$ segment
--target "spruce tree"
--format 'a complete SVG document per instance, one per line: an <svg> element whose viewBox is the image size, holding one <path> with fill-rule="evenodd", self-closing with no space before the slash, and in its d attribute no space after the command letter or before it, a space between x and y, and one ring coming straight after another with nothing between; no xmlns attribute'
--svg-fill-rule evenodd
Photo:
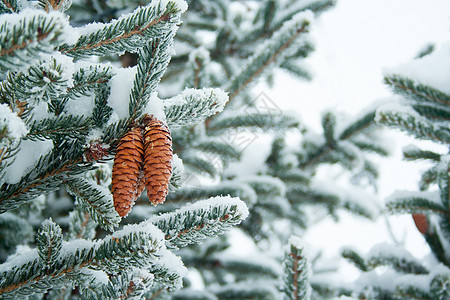
<svg viewBox="0 0 450 300"><path fill-rule="evenodd" d="M154 1L106 23L91 23L82 27L72 27L65 12L70 6L70 1L42 1L4 1L0 3L1 14L0 68L2 69L0 134L0 233L1 237L0 298L70 298L73 294L89 299L106 299L154 297L163 291L179 289L187 269L174 250L223 233L230 227L240 223L249 214L246 205L237 198L222 196L196 202L157 216L149 215L141 222L121 227L116 202L124 200L110 193L111 174L111 160L121 158L118 150L131 130L148 126L150 117L170 126L180 126L187 122L193 125L222 110L228 98L223 91L215 88L189 89L179 94L171 101L162 101L155 92L173 53L173 39L181 21L181 15L187 8L185 1ZM125 69L104 60L126 51L138 53L137 67ZM175 156L169 162L172 188L177 185L182 167L180 159ZM127 174L134 162L126 158L121 172L126 175L115 186L120 190L131 184ZM145 182L148 188L161 179L152 177L153 182ZM146 130L146 149L155 145L157 140L148 145ZM149 153L153 161L160 154Z"/></svg>
<svg viewBox="0 0 450 300"><path fill-rule="evenodd" d="M412 162L421 160L429 162L429 169L425 170L420 178L418 191L397 191L386 200L386 210L394 214L410 214L418 230L429 247L431 254L423 260L416 258L401 245L378 244L367 254L361 254L349 248L343 250L342 255L363 272L352 293L356 297L368 299L450 299L450 254L449 249L450 235L449 176L450 164L448 150L450 143L450 132L448 124L450 109L450 91L447 83L450 75L445 67L441 72L436 72L442 65L448 66L450 59L449 55L450 45L446 43L436 50L432 47L428 47L418 55L416 59L387 73L383 79L398 97L379 107L376 113L377 122L386 126L399 129L419 140L427 140L441 146L440 149L429 145L425 148L415 145L405 146L403 150L404 159Z"/></svg>

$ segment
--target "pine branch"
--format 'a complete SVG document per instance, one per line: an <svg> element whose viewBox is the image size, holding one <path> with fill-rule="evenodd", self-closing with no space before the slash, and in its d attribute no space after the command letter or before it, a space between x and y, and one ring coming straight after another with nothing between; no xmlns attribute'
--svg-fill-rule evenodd
<svg viewBox="0 0 450 300"><path fill-rule="evenodd" d="M410 145L412 146L405 147L403 150L403 158L409 161L413 161L421 159L425 159L433 161L438 162L441 160L441 155L432 151L422 150L420 148Z"/></svg>
<svg viewBox="0 0 450 300"><path fill-rule="evenodd" d="M189 59L186 65L187 74L184 86L190 88L204 88L210 86L210 74L208 68L211 64L209 52L204 48L195 49L189 56ZM177 37L178 40L178 34Z"/></svg>
<svg viewBox="0 0 450 300"><path fill-rule="evenodd" d="M4 70L15 69L18 67L28 65L39 57L43 53L51 52L57 45L61 43L61 38L68 28L68 21L64 15L56 12L48 13L36 10L31 14L18 14L15 22L11 22L8 18L4 23L0 24L0 32L6 32L0 38L0 68Z"/></svg>
<svg viewBox="0 0 450 300"><path fill-rule="evenodd" d="M430 212L442 215L449 215L449 211L445 207L438 203L432 200L422 197L421 198L419 193L417 196L405 197L401 197L394 200L389 201L386 205L388 210L395 213L430 213Z"/></svg>
<svg viewBox="0 0 450 300"><path fill-rule="evenodd" d="M90 92L96 89L101 85L106 84L109 80L114 75L111 67L107 65L91 65L85 68L81 68L73 74L73 85L67 89L67 93L68 97L75 98L81 96L81 95L88 96Z"/></svg>
<svg viewBox="0 0 450 300"><path fill-rule="evenodd" d="M217 175L218 175L219 170L217 165L213 163L215 162L207 158L201 156L197 154L199 153L191 152L191 151L188 153L184 153L183 157L182 155L183 163L186 168L191 170L202 175L207 175L213 178Z"/></svg>
<svg viewBox="0 0 450 300"><path fill-rule="evenodd" d="M427 103L431 102L448 107L450 104L450 96L432 87L423 84L417 83L409 78L398 75L389 75L384 78L385 83L389 85L393 88L394 92L404 96L407 99L411 98L411 99Z"/></svg>
<svg viewBox="0 0 450 300"><path fill-rule="evenodd" d="M371 111L360 118L353 122L347 127L338 135L337 142L348 140L362 132L367 129L375 123L375 112ZM318 147L314 152L309 154L304 160L300 162L299 166L301 169L305 169L310 168L324 161L325 158L332 153L334 149L330 147L327 143L325 143Z"/></svg>
<svg viewBox="0 0 450 300"><path fill-rule="evenodd" d="M361 257L358 253L351 249L347 248L342 251L341 255L352 263L362 271L367 272L372 270L380 266L389 266L393 268L398 272L406 274L414 274L418 275L423 274L429 274L429 271L418 262L411 256L403 253L399 253L394 251L390 252L384 248L374 252L370 257L366 258Z"/></svg>
<svg viewBox="0 0 450 300"><path fill-rule="evenodd" d="M265 46L259 48L260 50L253 55L236 75L232 79L226 90L230 92L230 100L234 99L237 96L251 83L257 78L270 66L280 64L284 53L296 40L301 34L307 32L309 26L309 22L305 16L301 13L294 16L291 21L287 22L276 32Z"/></svg>
<svg viewBox="0 0 450 300"><path fill-rule="evenodd" d="M383 124L403 130L419 139L425 139L446 144L450 144L450 130L445 122L430 122L430 120L420 115L412 109L403 108L400 110L388 106L378 108L377 115L377 122Z"/></svg>
<svg viewBox="0 0 450 300"><path fill-rule="evenodd" d="M64 137L75 139L81 139L88 134L92 124L92 120L83 116L64 115L53 118L49 118L38 121L34 121L30 126L29 132L25 138L26 139L34 140L55 139L59 138Z"/></svg>
<svg viewBox="0 0 450 300"><path fill-rule="evenodd" d="M175 2L169 1L165 8L161 7L161 2L151 4L147 6L138 8L132 13L111 22L94 31L85 30L87 33L81 35L77 42L72 45L63 45L58 49L64 54L75 57L87 57L93 55L97 55L101 56L118 54L126 51L133 52L145 46L149 41L158 39L169 34L174 30L174 26L179 23L179 17L182 11Z"/></svg>
<svg viewBox="0 0 450 300"><path fill-rule="evenodd" d="M35 168L23 176L19 182L15 184L11 184L3 183L0 189L0 213L16 208L21 205L32 200L37 196L53 191L58 190L61 183L68 176L72 176L86 171L90 169L92 165L82 162L82 152L78 141L74 141L70 143L66 142L56 147L48 154L40 158L36 164Z"/></svg>
<svg viewBox="0 0 450 300"><path fill-rule="evenodd" d="M203 88L202 90L186 89L178 96L164 100L165 107L164 108L168 125L172 128L194 125L217 113L222 111L228 99L226 93L219 89L208 88L210 89Z"/></svg>
<svg viewBox="0 0 450 300"><path fill-rule="evenodd" d="M40 259L42 261L43 267L47 272L50 271L57 259L60 254L61 249L62 245L62 231L60 227L50 219L43 222L38 232L36 242L37 240L37 252Z"/></svg>
<svg viewBox="0 0 450 300"><path fill-rule="evenodd" d="M295 237L291 237L289 244L289 249L285 255L283 266L284 270L283 277L282 290L284 294L284 299L297 300L310 299L310 291L311 287L309 282L310 272L307 260L303 253L303 249L301 248L299 239Z"/></svg>
<svg viewBox="0 0 450 300"><path fill-rule="evenodd" d="M220 139L207 138L194 143L192 147L199 150L203 152L211 153L219 156L224 161L233 160L237 160L240 158L241 154L236 147Z"/></svg>
<svg viewBox="0 0 450 300"><path fill-rule="evenodd" d="M170 249L176 249L184 247L190 244L199 243L204 239L222 234L231 227L240 223L248 216L248 210L245 204L237 198L225 197L216 197L208 200L200 201L193 204L184 206L183 208L172 213L167 213L160 216L151 218L149 221L160 229L165 233L166 246Z"/></svg>
<svg viewBox="0 0 450 300"><path fill-rule="evenodd" d="M79 206L76 206L74 210L69 213L69 227L68 238L69 240L82 239L93 240L96 234L96 230L97 223L90 217L89 213Z"/></svg>
<svg viewBox="0 0 450 300"><path fill-rule="evenodd" d="M268 113L250 112L243 113L237 112L233 114L230 113L219 117L212 120L208 125L209 132L213 135L218 135L227 130L234 130L251 129L249 130L262 129L265 131L270 130L284 130L287 128L295 128L300 126L297 118L290 116L279 114Z"/></svg>
<svg viewBox="0 0 450 300"><path fill-rule="evenodd" d="M436 105L433 103L429 104L413 104L411 107L421 115L427 118L432 120L445 122L446 121L450 121L450 106L446 107L442 107L441 105Z"/></svg>
<svg viewBox="0 0 450 300"><path fill-rule="evenodd" d="M68 78L72 75L70 69L71 68L64 64L65 62L53 57L51 59L45 60L41 60L36 64L29 67L27 71L16 75L12 86L15 95L16 101L25 101L33 104L40 101L51 102L61 101L60 98L64 97L65 94L68 87Z"/></svg>
<svg viewBox="0 0 450 300"><path fill-rule="evenodd" d="M295 76L300 79L304 80L308 80L308 81L312 80L312 76L310 72L306 69L299 66L298 65L288 61L286 61L280 65L280 67L290 73L290 74Z"/></svg>
<svg viewBox="0 0 450 300"><path fill-rule="evenodd" d="M64 181L64 184L68 192L76 197L78 204L89 213L90 217L104 229L112 232L120 223L121 219L115 210L114 207L111 193L105 188L87 180L82 178L72 178Z"/></svg>
<svg viewBox="0 0 450 300"><path fill-rule="evenodd" d="M168 34L158 39L153 39L139 51L139 60L136 74L132 90L130 95L129 110L130 119L134 120L141 115L143 110L147 104L151 95L156 89L170 60L172 50L173 38L174 32L169 32Z"/></svg>
<svg viewBox="0 0 450 300"><path fill-rule="evenodd" d="M104 86L101 88L99 88L95 96L95 105L92 114L91 118L94 125L99 128L103 128L110 118L113 111L113 109L108 105L107 101L110 94L110 89L108 86Z"/></svg>
<svg viewBox="0 0 450 300"><path fill-rule="evenodd" d="M0 266L0 296L4 297L21 295L28 296L33 294L46 292L51 287L55 288L62 285L85 282L90 280L96 282L90 286L103 286L101 282L90 274L95 270L101 270L115 275L119 269L124 273L129 272L135 268L139 267L144 269L148 268L161 281L175 283L181 277L173 269L184 270L183 266L176 262L176 257L164 248L164 238L160 231L151 224L141 224L130 226L109 236L102 240L93 242L84 240L79 240L63 243L58 256L46 270L42 268L42 260L35 249L30 251L23 257L18 257ZM171 265L167 263L172 260Z"/></svg>
<svg viewBox="0 0 450 300"><path fill-rule="evenodd" d="M1 0L0 3L0 14L10 13L14 13L18 12L19 9L17 0Z"/></svg>

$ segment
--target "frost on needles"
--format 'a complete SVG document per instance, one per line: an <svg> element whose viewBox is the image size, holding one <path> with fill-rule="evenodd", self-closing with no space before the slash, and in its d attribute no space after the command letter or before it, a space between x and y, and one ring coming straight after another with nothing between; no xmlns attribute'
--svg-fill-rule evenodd
<svg viewBox="0 0 450 300"><path fill-rule="evenodd" d="M186 269L181 259L171 251L222 234L228 229L242 222L248 215L247 207L240 199L223 196L184 206L179 210L143 220L120 227L121 218L114 209L110 188L111 178L111 160L114 156L118 142L129 130L151 115L172 127L193 125L222 110L228 99L227 94L217 88L188 89L166 101L158 97L157 88L174 53L173 40L187 6L184 0L153 1L117 18L80 26L71 26L67 13L72 1L43 1L0 1L0 80L0 236L0 298L37 297L66 298L74 293L86 299L142 298L181 288ZM125 70L110 58L126 52L138 53L138 66ZM171 191L179 187L183 162L175 155Z"/></svg>

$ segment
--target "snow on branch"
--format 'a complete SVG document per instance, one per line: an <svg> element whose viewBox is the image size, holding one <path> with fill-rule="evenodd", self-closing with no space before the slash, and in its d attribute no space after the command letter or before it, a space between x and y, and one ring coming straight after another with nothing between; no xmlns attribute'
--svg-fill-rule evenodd
<svg viewBox="0 0 450 300"><path fill-rule="evenodd" d="M130 282L120 279L123 274L149 272L154 275L147 274L147 284L152 284L153 277L156 282L164 282L174 288L179 288L181 284L181 277L186 273L186 269L178 257L167 250L165 246L163 233L153 225L147 222L135 225L129 225L102 240L94 241L79 239L66 242L62 240L59 227L49 219L42 224L38 241L38 248L29 250L11 257L8 261L0 265L0 297L5 297L21 295L30 295L34 293L45 293L48 289L64 285L81 285L88 289L96 286L99 294L105 296L111 288L128 290ZM122 282L122 287L112 286L110 280L116 283Z"/></svg>
<svg viewBox="0 0 450 300"><path fill-rule="evenodd" d="M178 127L187 126L196 124L217 113L222 111L228 100L228 95L220 89L216 88L190 89L184 89L182 93L172 98L164 100L164 108L168 125L175 128Z"/></svg>
<svg viewBox="0 0 450 300"><path fill-rule="evenodd" d="M199 243L204 239L222 234L229 228L242 222L248 215L248 210L246 204L239 199L226 196L220 196L207 200L199 201L193 204L187 205L180 209L172 213L168 213L148 219L165 233L166 244L169 249L177 249L195 243Z"/></svg>
<svg viewBox="0 0 450 300"><path fill-rule="evenodd" d="M310 266L308 261L305 256L303 249L302 242L299 237L293 236L289 239L288 248L284 257L284 272L283 276L282 289L285 299L293 300L310 299L311 288L309 283L310 271Z"/></svg>
<svg viewBox="0 0 450 300"><path fill-rule="evenodd" d="M0 17L0 68L4 71L10 69L16 69L17 67L30 65L38 59L43 52L51 52L54 48L68 39L68 36L72 36L67 18L62 14L58 12L51 12L47 13L41 10L36 10L26 9L17 14L5 14Z"/></svg>
<svg viewBox="0 0 450 300"><path fill-rule="evenodd" d="M262 45L259 48L248 60L231 80L229 85L226 90L230 91L230 99L234 98L265 71L269 66L278 65L283 61L283 56L287 51L295 42L301 34L308 31L310 22L312 18L312 13L308 12L302 12L293 16L291 20L285 22L283 26L266 42Z"/></svg>
<svg viewBox="0 0 450 300"><path fill-rule="evenodd" d="M93 23L79 29L80 35L78 41L74 44L66 44L60 47L60 51L65 54L76 57L85 57L93 55L110 55L119 54L125 51L136 52L136 49L142 48L150 40L159 38L173 31L174 27L180 22L180 15L186 8L185 4L180 6L180 1L155 1L147 6L138 8L133 12L117 19L108 24L103 24Z"/></svg>

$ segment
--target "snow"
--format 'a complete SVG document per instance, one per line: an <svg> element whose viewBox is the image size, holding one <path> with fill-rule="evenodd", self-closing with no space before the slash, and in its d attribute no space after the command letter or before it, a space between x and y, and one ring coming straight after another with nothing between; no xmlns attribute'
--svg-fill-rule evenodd
<svg viewBox="0 0 450 300"><path fill-rule="evenodd" d="M161 246L165 244L162 242L164 239L164 235L162 231L154 225L149 222L142 222L144 223L137 224L133 224L124 226L121 230L115 232L111 235L104 239L106 241L110 239L111 238L121 238L129 234L143 232L151 236L153 241L160 241L161 243Z"/></svg>
<svg viewBox="0 0 450 300"><path fill-rule="evenodd" d="M442 205L441 199L438 191L409 191L397 190L385 199L386 202L396 202L401 199L416 198L424 198L430 201L431 202Z"/></svg>
<svg viewBox="0 0 450 300"><path fill-rule="evenodd" d="M445 93L450 94L450 41L439 46L430 54L418 59L416 59L393 68L386 68L384 71L385 75L396 74L402 75L414 80L418 83L429 85Z"/></svg>
<svg viewBox="0 0 450 300"><path fill-rule="evenodd" d="M9 184L15 184L19 182L21 178L33 170L40 157L45 155L49 153L53 148L53 140L38 140L36 141L26 140L21 142L19 151L14 158L14 162L10 165L6 167L5 172L4 180Z"/></svg>
<svg viewBox="0 0 450 300"><path fill-rule="evenodd" d="M7 272L12 270L20 266L39 259L36 249L32 249L27 245L18 245L16 248L16 252L8 257L6 261L2 264L0 264L0 274L3 272Z"/></svg>
<svg viewBox="0 0 450 300"><path fill-rule="evenodd" d="M0 130L6 127L8 132L7 136L12 139L15 140L25 136L29 132L24 122L13 112L7 104L0 104Z"/></svg>
<svg viewBox="0 0 450 300"><path fill-rule="evenodd" d="M97 32L101 30L107 26L113 26L118 23L125 19L130 18L131 16L139 13L139 11L150 9L161 5L161 7L166 7L169 2L175 3L180 10L179 13L180 14L186 11L188 6L184 0L162 0L158 1L151 1L151 3L146 6L141 6L136 9L132 12L126 14L122 14L119 18L114 20L107 24L101 23L93 22L81 27L75 29L80 37L81 35L85 36ZM113 1L109 1L113 6L115 5ZM121 9L124 6L120 5ZM101 8L98 9L101 10Z"/></svg>
<svg viewBox="0 0 450 300"><path fill-rule="evenodd" d="M73 73L74 75L76 65L73 61L73 58L62 54L59 52L54 52L50 54L41 54L41 63L40 65L50 72L54 77L60 76L59 81L65 82L69 87L73 87ZM62 67L60 71L54 69L54 62ZM66 88L64 85L64 90L59 91L61 94L66 92ZM47 76L43 78L48 79Z"/></svg>
<svg viewBox="0 0 450 300"><path fill-rule="evenodd" d="M206 88L200 89L186 88L183 92L178 95L168 99L163 100L166 107L174 105L182 105L187 104L187 100L196 99L191 102L203 102L205 98L206 100L214 96L216 100L216 104L214 107L214 113L221 112L225 106L228 101L228 93L224 92L221 88Z"/></svg>
<svg viewBox="0 0 450 300"><path fill-rule="evenodd" d="M170 273L175 273L181 276L175 280L174 284L174 288L179 290L182 286L182 278L188 274L187 269L182 261L180 257L177 256L170 251L166 249L162 249L159 253L160 256L158 261L155 263L156 267L161 267L165 269Z"/></svg>
<svg viewBox="0 0 450 300"><path fill-rule="evenodd" d="M69 99L66 104L64 110L65 113L76 116L82 116L87 117L91 116L95 106L95 94L92 94L88 96L81 95L75 99Z"/></svg>
<svg viewBox="0 0 450 300"><path fill-rule="evenodd" d="M218 196L205 200L198 201L192 204L187 204L182 207L174 212L164 214L160 216L155 216L148 219L148 222L152 223L156 223L161 219L169 218L174 215L181 215L186 212L198 210L199 211L209 211L216 207L229 208L232 206L237 206L236 212L240 217L241 221L248 217L249 212L246 205L243 201L236 197L226 196Z"/></svg>
<svg viewBox="0 0 450 300"><path fill-rule="evenodd" d="M175 153L173 155L171 165L172 163L172 169L174 170L176 169L180 174L184 172L184 167L182 159Z"/></svg>
<svg viewBox="0 0 450 300"><path fill-rule="evenodd" d="M58 36L57 42L64 43L71 43L77 40L78 36L72 29L69 25L68 16L56 11L45 12L44 10L40 9L25 8L18 13L8 14L2 14L0 17L0 24L5 24L6 26L1 33L2 39L11 31L13 27L20 27L19 23L20 24L28 23L32 18L44 18L48 20L53 18L53 22L55 28L52 32L62 31L63 33ZM56 37L51 32L46 38L46 40L52 40ZM26 63L30 64L30 60Z"/></svg>
<svg viewBox="0 0 450 300"><path fill-rule="evenodd" d="M151 95L147 105L144 110L144 113L146 113L150 116L154 115L153 116L160 121L166 123L166 119L164 111L164 104L162 100L157 97L157 93L153 92Z"/></svg>
<svg viewBox="0 0 450 300"><path fill-rule="evenodd" d="M67 256L72 255L78 252L79 253L83 251L87 252L99 244L99 242L97 241L93 241L82 239L76 239L74 240L66 241L62 241L62 244L60 252L58 258L61 259L67 258Z"/></svg>
<svg viewBox="0 0 450 300"><path fill-rule="evenodd" d="M293 235L289 238L288 243L289 244L293 246L298 249L303 249L305 243L301 237Z"/></svg>
<svg viewBox="0 0 450 300"><path fill-rule="evenodd" d="M137 71L137 67L133 67L131 68L124 68L118 69L115 76L113 76L109 82L111 88L110 95L107 101L109 106L113 109L111 118L112 120L128 118L129 114L129 105L131 89L132 89L135 77Z"/></svg>
<svg viewBox="0 0 450 300"><path fill-rule="evenodd" d="M429 290L431 281L433 277L430 275L423 275L401 274L398 273L389 269L388 269L380 274L376 270L364 273L355 283L355 288L362 288L366 286L370 286L381 287L386 290L395 291L396 288L400 286L410 286L418 288L425 291Z"/></svg>
<svg viewBox="0 0 450 300"><path fill-rule="evenodd" d="M32 112L32 120L36 121L40 121L44 119L54 117L54 114L49 112L48 111L48 106L47 102L41 101L40 102L34 105Z"/></svg>
<svg viewBox="0 0 450 300"><path fill-rule="evenodd" d="M107 286L110 281L107 273L103 271L99 270L94 270L86 268L82 268L80 272L84 275L89 275L87 276L92 277L88 279L90 280L94 279L96 284L100 284L99 283Z"/></svg>

